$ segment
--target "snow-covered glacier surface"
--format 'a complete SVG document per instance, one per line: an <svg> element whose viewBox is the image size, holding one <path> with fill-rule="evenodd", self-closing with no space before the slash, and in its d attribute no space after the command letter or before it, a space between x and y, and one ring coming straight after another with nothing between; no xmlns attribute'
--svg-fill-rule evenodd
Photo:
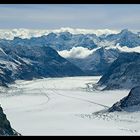
<svg viewBox="0 0 140 140"><path fill-rule="evenodd" d="M9 89L1 89L0 98L0 102L2 105L7 116L10 121L13 128L14 128L23 135L139 135L140 133L140 117L139 119L140 112L131 113L123 112L106 113L105 110L112 106L115 102L128 95L129 91L125 90L103 91L92 90L92 85L98 81L100 77L93 76L85 77L75 77L55 78L51 78L37 79L30 81L16 81L16 84L11 85Z"/></svg>

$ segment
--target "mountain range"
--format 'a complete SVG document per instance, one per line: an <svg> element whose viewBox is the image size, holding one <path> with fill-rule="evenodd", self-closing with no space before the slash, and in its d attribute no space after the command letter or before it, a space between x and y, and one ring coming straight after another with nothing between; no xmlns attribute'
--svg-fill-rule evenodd
<svg viewBox="0 0 140 140"><path fill-rule="evenodd" d="M115 62L121 53L129 50L133 50L137 51L139 46L140 46L140 42L139 33L135 33L125 29L117 33L105 34L98 35L93 33L83 34L81 33L77 34L73 34L67 31L63 32L56 33L52 32L42 36L38 37L24 38L16 37L15 36L13 40L1 39L0 40L0 84L5 86L10 83L17 79L29 79L47 77L73 76L88 75L104 75L109 69L112 63ZM73 48L77 51L65 58L65 53L62 54L63 51L67 51L68 54ZM77 55L85 53L84 49L87 49L89 53L83 57L76 57ZM83 51L82 51L78 48L83 48ZM123 48L127 47L127 49Z"/></svg>
<svg viewBox="0 0 140 140"><path fill-rule="evenodd" d="M95 33L85 34L73 34L69 32L65 32L55 33L52 32L47 34L48 35L43 35L39 37L24 38L24 39L19 36L14 37L13 40L1 39L0 38L0 43L3 44L15 46L18 45L26 46L28 45L32 46L36 45L37 46L41 46L43 45L51 47L56 50L59 51L65 50L69 50L74 47L78 47L81 46L85 48L94 49L94 48L106 46L112 44L110 45L115 45L119 44L121 46L126 46L130 48L137 47L135 46L140 46L140 40L139 33L135 33L128 30L129 29L125 29L121 31L121 32L113 34L103 34L99 36L98 37Z"/></svg>

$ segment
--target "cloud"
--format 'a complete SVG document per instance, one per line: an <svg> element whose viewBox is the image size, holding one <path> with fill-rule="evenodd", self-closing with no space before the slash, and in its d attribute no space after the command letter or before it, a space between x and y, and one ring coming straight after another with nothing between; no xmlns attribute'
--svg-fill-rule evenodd
<svg viewBox="0 0 140 140"><path fill-rule="evenodd" d="M88 48L80 47L73 47L72 49L68 51L69 50L58 51L59 55L60 55L65 58L85 58L94 52L96 49L90 50Z"/></svg>
<svg viewBox="0 0 140 140"><path fill-rule="evenodd" d="M110 45L112 46L106 47L104 48L109 50L110 49L118 49L122 52L136 52L140 53L140 46L134 47L135 48L130 48L126 46L119 46L119 44L115 45L117 46Z"/></svg>
<svg viewBox="0 0 140 140"><path fill-rule="evenodd" d="M80 47L74 47L70 50L68 50L58 51L59 55L60 55L65 58L77 58L82 59L87 57L97 50L101 48L99 47L95 49L89 50L88 48ZM114 46L110 45L112 46L105 47L106 50L115 49L117 49L121 51L122 52L136 52L140 53L140 46L138 46L134 48L129 48L126 46L124 46L122 47L118 45Z"/></svg>
<svg viewBox="0 0 140 140"><path fill-rule="evenodd" d="M63 32L67 31L73 34L97 34L95 35L99 36L103 34L107 34L105 35L111 34L115 34L119 33L120 30L116 30L104 29L89 29L75 28L71 28L67 27L65 28L55 29L51 31L55 33Z"/></svg>
<svg viewBox="0 0 140 140"><path fill-rule="evenodd" d="M119 30L115 30L103 29L96 30L90 29L84 29L76 28L72 28L66 27L68 28L52 29L43 29L45 30L41 29L43 30L35 29L26 29L22 28L18 29L0 29L0 39L8 39L12 40L15 37L19 37L23 39L25 38L38 37L44 35L46 35L52 32L56 33L65 32L67 31L73 34L96 34L98 36L104 34L110 34L114 33L115 34L119 32Z"/></svg>
<svg viewBox="0 0 140 140"><path fill-rule="evenodd" d="M140 53L140 46L138 46L133 48L129 48L126 46L124 46L118 49L123 52L136 52Z"/></svg>

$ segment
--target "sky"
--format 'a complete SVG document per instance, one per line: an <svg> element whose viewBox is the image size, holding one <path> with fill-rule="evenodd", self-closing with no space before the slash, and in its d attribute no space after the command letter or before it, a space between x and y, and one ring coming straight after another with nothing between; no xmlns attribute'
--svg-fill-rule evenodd
<svg viewBox="0 0 140 140"><path fill-rule="evenodd" d="M34 29L57 29L63 27L77 28L92 29L123 29L125 28L135 30L139 30L140 28L140 4L0 4L0 28L3 29L23 28Z"/></svg>

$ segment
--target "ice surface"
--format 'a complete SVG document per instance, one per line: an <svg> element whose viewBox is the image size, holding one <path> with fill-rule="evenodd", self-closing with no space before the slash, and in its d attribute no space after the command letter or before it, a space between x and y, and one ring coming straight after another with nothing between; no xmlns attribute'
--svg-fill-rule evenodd
<svg viewBox="0 0 140 140"><path fill-rule="evenodd" d="M30 81L16 81L16 84L11 85L9 90L4 89L0 89L4 92L0 94L0 102L7 116L10 121L13 128L23 135L140 135L140 125L139 112L131 113L121 112L108 113L104 111L108 108L112 106L115 102L128 95L129 91L126 90L122 91L117 90L113 91L103 91L89 90L90 86L86 85L96 83L100 77L92 76L88 77L76 77L54 78L37 79Z"/></svg>

